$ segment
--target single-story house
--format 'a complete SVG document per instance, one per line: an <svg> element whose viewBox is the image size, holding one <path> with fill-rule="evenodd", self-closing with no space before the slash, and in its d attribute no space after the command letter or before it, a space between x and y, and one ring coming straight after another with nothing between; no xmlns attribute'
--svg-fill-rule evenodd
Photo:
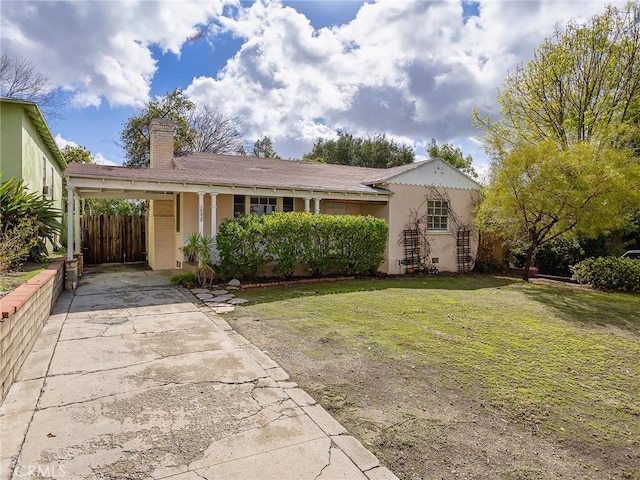
<svg viewBox="0 0 640 480"><path fill-rule="evenodd" d="M185 257L181 249L186 235L195 231L215 236L222 221L240 214L267 214L274 211L302 211L328 214L369 215L383 219L389 224L389 236L381 271L390 274L403 273L416 247L411 231L421 229L418 236L428 243L427 249L428 261L441 271L467 271L472 268L477 251L477 237L472 230L473 210L479 198L480 184L441 159L433 159L388 169L377 169L263 158L201 153L179 156L173 154L173 124L165 120L153 120L150 129L150 168L131 168L73 163L66 170L70 218L73 213L73 197L150 199L147 233L147 258L151 269L181 269ZM79 251L76 243L70 245L69 252ZM417 217L422 221L417 225L413 222Z"/></svg>
<svg viewBox="0 0 640 480"><path fill-rule="evenodd" d="M55 208L63 211L63 173L66 167L66 163L52 135L40 109L36 103L28 101L4 97L0 97L0 171L2 175L0 183L12 178L22 178L28 191L44 196L52 201Z"/></svg>

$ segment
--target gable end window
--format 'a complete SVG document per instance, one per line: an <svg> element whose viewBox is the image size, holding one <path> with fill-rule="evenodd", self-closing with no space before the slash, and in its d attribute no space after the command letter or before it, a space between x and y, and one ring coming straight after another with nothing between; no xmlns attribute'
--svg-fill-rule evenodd
<svg viewBox="0 0 640 480"><path fill-rule="evenodd" d="M449 232L448 218L449 208L447 201L435 200L429 200L427 207L427 231L432 232Z"/></svg>

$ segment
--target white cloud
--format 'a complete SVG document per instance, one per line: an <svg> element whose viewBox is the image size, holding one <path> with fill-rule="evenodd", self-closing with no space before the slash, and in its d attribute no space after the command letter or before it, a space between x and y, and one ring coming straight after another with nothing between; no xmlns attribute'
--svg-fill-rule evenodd
<svg viewBox="0 0 640 480"><path fill-rule="evenodd" d="M0 24L0 38L3 48L20 57L29 59L55 84L64 87L72 93L72 103L78 107L100 106L104 98L111 106L139 105L148 98L151 82L157 67L149 47L155 45L163 51L179 55L183 44L197 33L199 26L222 14L225 4L237 4L237 0L187 1L189 2L132 0L128 1L49 1L3 2Z"/></svg>
<svg viewBox="0 0 640 480"><path fill-rule="evenodd" d="M553 32L554 27L580 15L588 17L603 10L602 5L589 1L480 1L478 15L465 20L461 2L383 1L364 5L350 24L315 30L307 18L290 7L264 0L242 10L236 18L222 18L222 28L245 40L241 49L215 78L201 76L194 79L185 92L195 101L220 106L228 113L244 119L253 138L270 135L278 149L302 148L306 152L317 138L335 135L336 128L347 128L359 135L385 132L393 138L400 137L427 141L434 136L441 143L455 141L481 157L485 154L468 138L481 133L471 125L472 108L495 113L495 91L510 69L531 57L536 46ZM485 158L478 167L485 171L489 164Z"/></svg>
<svg viewBox="0 0 640 480"><path fill-rule="evenodd" d="M63 138L61 134L59 133L55 135L54 139L57 145L60 149L64 149L68 145L74 147L81 146L76 142ZM104 157L102 153L98 152L98 153L92 155L94 163L100 165L104 165L117 166L120 165L116 162L108 159Z"/></svg>
<svg viewBox="0 0 640 480"><path fill-rule="evenodd" d="M108 159L104 157L102 153L98 153L93 156L93 158L94 162L99 165L117 166L121 166L119 164L114 161Z"/></svg>
<svg viewBox="0 0 640 480"><path fill-rule="evenodd" d="M72 146L73 147L77 147L80 145L79 144L73 141L63 138L61 134L57 133L54 137L54 139L59 149L63 149L68 145Z"/></svg>

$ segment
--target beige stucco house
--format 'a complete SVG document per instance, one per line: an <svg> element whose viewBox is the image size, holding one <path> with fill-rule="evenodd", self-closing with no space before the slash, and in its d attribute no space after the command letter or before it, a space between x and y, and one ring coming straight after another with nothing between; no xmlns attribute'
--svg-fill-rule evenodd
<svg viewBox="0 0 640 480"><path fill-rule="evenodd" d="M441 159L434 159L389 169L376 169L272 159L202 153L173 157L173 126L169 121L153 120L151 127L150 168L145 169L79 164L71 164L66 171L69 198L68 209L73 212L73 197L114 198L142 198L151 199L147 232L148 241L147 250L149 266L154 269L182 269L184 257L181 248L185 235L194 231L215 236L222 221L240 214L267 214L274 211L303 211L329 214L370 215L384 219L389 224L389 237L381 271L392 274L404 273L412 241L406 234L411 219L420 218L421 239L427 242L427 261L442 271L467 271L473 267L477 249L477 237L471 229L474 206L478 200L480 185ZM75 243L68 251L78 250Z"/></svg>
<svg viewBox="0 0 640 480"><path fill-rule="evenodd" d="M22 178L28 191L41 195L51 200L55 208L63 211L63 174L66 163L57 145L37 104L32 102L4 97L0 97L0 171L2 175L0 182L6 181L10 178Z"/></svg>

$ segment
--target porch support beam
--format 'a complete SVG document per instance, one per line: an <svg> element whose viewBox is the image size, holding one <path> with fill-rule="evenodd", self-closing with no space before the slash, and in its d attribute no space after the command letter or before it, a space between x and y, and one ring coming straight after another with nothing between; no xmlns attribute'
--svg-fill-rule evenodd
<svg viewBox="0 0 640 480"><path fill-rule="evenodd" d="M77 240L74 243L74 254L81 254L81 242L80 219L82 213L80 206L80 198L75 195L74 202L74 208L76 213L74 217L74 238Z"/></svg>
<svg viewBox="0 0 640 480"><path fill-rule="evenodd" d="M217 234L217 193L211 192L209 194L211 197L211 235L214 239Z"/></svg>
<svg viewBox="0 0 640 480"><path fill-rule="evenodd" d="M75 223L74 214L74 196L75 188L67 185L67 260L73 260L74 250L74 221Z"/></svg>
<svg viewBox="0 0 640 480"><path fill-rule="evenodd" d="M202 235L204 234L204 196L205 192L200 191L198 193L197 191L198 197L198 218L199 234Z"/></svg>
<svg viewBox="0 0 640 480"><path fill-rule="evenodd" d="M308 213L310 212L310 199L309 197L305 197L304 200L304 211Z"/></svg>
<svg viewBox="0 0 640 480"><path fill-rule="evenodd" d="M317 197L313 199L315 200L314 201L315 208L314 210L316 214L319 214L320 212L320 204L321 198Z"/></svg>

